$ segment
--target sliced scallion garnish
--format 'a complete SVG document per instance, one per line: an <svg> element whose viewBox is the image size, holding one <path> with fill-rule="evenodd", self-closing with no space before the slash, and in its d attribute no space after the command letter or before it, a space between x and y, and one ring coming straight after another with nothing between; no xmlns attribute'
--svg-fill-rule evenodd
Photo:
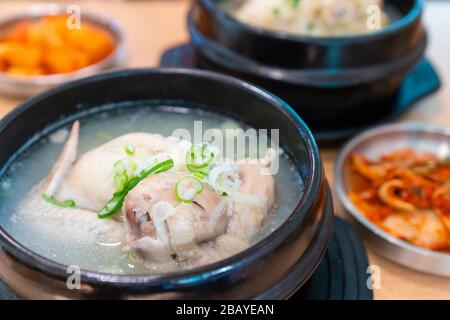
<svg viewBox="0 0 450 320"><path fill-rule="evenodd" d="M98 131L97 136L100 140L107 141L111 140L112 139L112 135L110 133L106 132L99 132Z"/></svg>
<svg viewBox="0 0 450 320"><path fill-rule="evenodd" d="M175 195L178 201L183 202L192 202L197 194L201 193L204 188L203 183L197 178L192 176L188 176L183 178L178 181L175 187Z"/></svg>
<svg viewBox="0 0 450 320"><path fill-rule="evenodd" d="M170 170L174 165L173 159L169 159L158 164L147 170L143 170L139 175L132 178L127 182L122 190L117 192L113 194L113 196L104 206L98 213L98 217L102 219L107 218L113 215L121 209L126 196L126 195L144 179L151 175L161 173Z"/></svg>
<svg viewBox="0 0 450 320"><path fill-rule="evenodd" d="M127 154L130 155L134 155L135 151L135 147L133 145L129 144L125 145L124 149Z"/></svg>
<svg viewBox="0 0 450 320"><path fill-rule="evenodd" d="M43 199L48 203L59 207L68 208L76 208L76 204L74 200L70 199L64 200L58 200L55 198L46 194L43 194Z"/></svg>
<svg viewBox="0 0 450 320"><path fill-rule="evenodd" d="M118 192L124 189L125 186L128 182L131 179L135 176L135 172L138 166L132 159L126 158L128 159L123 159L118 161L114 164L113 171L114 174L113 179L116 190Z"/></svg>
<svg viewBox="0 0 450 320"><path fill-rule="evenodd" d="M186 155L186 165L194 170L203 169L207 167L212 164L215 159L215 154L211 146L207 143L203 143L201 144L195 144L191 146Z"/></svg>
<svg viewBox="0 0 450 320"><path fill-rule="evenodd" d="M187 167L189 171L191 171L193 175L200 179L202 179L208 176L211 170L211 167L199 168L194 167L188 164L185 166Z"/></svg>
<svg viewBox="0 0 450 320"><path fill-rule="evenodd" d="M301 0L291 0L289 1L292 7L294 8L298 8L300 4Z"/></svg>
<svg viewBox="0 0 450 320"><path fill-rule="evenodd" d="M197 178L202 179L209 175L212 166L216 157L216 152L212 146L207 143L198 144L192 145L190 149L186 152L186 165L187 169L193 173Z"/></svg>
<svg viewBox="0 0 450 320"><path fill-rule="evenodd" d="M193 174L193 176L200 180L203 180L207 175L207 173L203 173L194 171L192 174Z"/></svg>

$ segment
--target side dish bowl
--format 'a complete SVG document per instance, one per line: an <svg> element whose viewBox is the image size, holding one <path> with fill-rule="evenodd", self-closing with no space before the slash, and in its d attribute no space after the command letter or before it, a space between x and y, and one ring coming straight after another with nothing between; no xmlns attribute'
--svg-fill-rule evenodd
<svg viewBox="0 0 450 320"><path fill-rule="evenodd" d="M335 189L339 202L353 218L370 245L380 254L393 261L412 269L433 274L450 277L450 254L443 253L424 249L397 238L380 229L368 220L356 207L349 198L348 194L350 190L349 168L350 154L357 152L370 159L377 159L381 156L390 152L409 148L419 151L432 153L441 158L450 157L450 128L414 123L403 123L399 124L388 125L367 131L351 140L344 146L337 159L335 173Z"/></svg>
<svg viewBox="0 0 450 320"><path fill-rule="evenodd" d="M423 0L405 1L388 0L385 5L396 11L400 17L381 30L366 34L336 37L325 37L303 36L262 29L239 22L221 8L218 0L201 0L194 3L188 18L188 26L192 41L200 55L202 67L230 74L260 85L281 97L300 113L313 130L322 127L331 127L344 123L348 125L355 124L361 119L385 113L387 108L396 97L397 90L405 76L423 57L427 42L427 38L421 18L423 7Z"/></svg>
<svg viewBox="0 0 450 320"><path fill-rule="evenodd" d="M109 18L83 10L80 22L86 21L95 26L111 34L115 42L115 46L112 52L100 61L83 68L70 72L58 74L30 76L13 76L0 72L0 93L13 96L26 97L36 94L54 86L70 81L95 74L96 73L121 66L124 62L125 56L125 46L122 31L120 25L115 21ZM25 11L0 19L0 33L20 22L26 20L35 20L45 16L53 16L67 14L67 6L50 4L46 5L33 5Z"/></svg>
<svg viewBox="0 0 450 320"><path fill-rule="evenodd" d="M216 263L192 270L159 275L113 275L81 269L81 290L68 290L66 284L67 275L65 266L35 253L18 242L0 226L0 242L5 251L0 253L0 277L20 296L27 298L52 298L59 297L74 298L103 297L126 298L173 299L191 298L208 299L287 298L307 280L318 264L327 247L332 228L333 212L330 194L324 175L318 149L310 131L297 114L281 100L265 91L236 79L208 72L178 69L143 69L112 72L72 82L50 90L27 101L0 122L0 176L13 163L16 155L23 152L42 137L77 118L88 117L97 111L96 107L105 105L116 108L139 104L151 108L163 105L186 108L199 108L217 112L242 121L255 128L280 128L280 145L292 156L296 170L304 182L304 195L299 197L296 209L288 215L288 219L267 237L241 253Z"/></svg>

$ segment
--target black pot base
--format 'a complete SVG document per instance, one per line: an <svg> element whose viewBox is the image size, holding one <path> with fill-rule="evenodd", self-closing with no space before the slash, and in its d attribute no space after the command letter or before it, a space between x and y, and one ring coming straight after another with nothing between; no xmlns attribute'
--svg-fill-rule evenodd
<svg viewBox="0 0 450 320"><path fill-rule="evenodd" d="M316 140L320 142L331 142L343 140L373 126L394 120L408 111L415 103L436 91L440 88L440 80L438 75L431 63L425 58L416 65L403 81L395 97L386 108L379 109L383 112L369 116L364 119L351 119L351 115L345 114L345 121L335 121L333 125L322 126L309 124L314 134ZM161 56L160 66L164 67L199 68L205 68L201 65L197 52L192 44L185 44L169 49Z"/></svg>
<svg viewBox="0 0 450 320"><path fill-rule="evenodd" d="M339 218L335 218L333 234L327 251L321 262L315 272L304 286L289 299L296 300L340 300L344 299L359 300L367 300L372 299L372 291L367 287L366 283L369 276L366 272L368 267L368 262L365 250L361 239L355 230L350 224ZM17 296L13 293L0 281L0 300L8 300L17 299Z"/></svg>

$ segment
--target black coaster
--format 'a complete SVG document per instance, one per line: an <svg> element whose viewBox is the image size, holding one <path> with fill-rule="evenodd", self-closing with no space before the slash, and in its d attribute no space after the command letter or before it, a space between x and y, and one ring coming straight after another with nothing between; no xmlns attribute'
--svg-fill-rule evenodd
<svg viewBox="0 0 450 320"><path fill-rule="evenodd" d="M372 299L372 292L366 285L369 275L367 272L368 262L365 250L361 239L352 226L348 223L341 219L336 218L334 226L333 235L328 249L322 261L317 269L307 283L295 294L289 299L298 300L341 300L345 299L358 300L367 300ZM0 300L13 300L18 299L0 280Z"/></svg>
<svg viewBox="0 0 450 320"><path fill-rule="evenodd" d="M436 91L440 88L440 81L437 73L431 64L427 59L423 59L405 78L395 100L390 108L388 113L368 119L362 119L359 125L345 126L333 128L318 128L313 130L316 140L323 142L329 142L340 141L368 128L377 125L393 120L399 117L409 110L414 104L414 103ZM194 47L192 44L184 44L167 50L163 55L160 62L160 67L165 67L200 68L199 60Z"/></svg>
<svg viewBox="0 0 450 320"><path fill-rule="evenodd" d="M291 299L298 300L369 300L373 299L373 294L371 289L366 285L370 275L367 271L369 265L365 249L362 240L354 228L347 222L337 217L334 224L333 235L326 253L318 268L309 280Z"/></svg>

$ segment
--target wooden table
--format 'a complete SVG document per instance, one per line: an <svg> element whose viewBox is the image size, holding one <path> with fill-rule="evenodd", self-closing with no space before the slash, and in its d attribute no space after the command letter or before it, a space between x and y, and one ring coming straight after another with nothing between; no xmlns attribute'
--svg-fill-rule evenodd
<svg viewBox="0 0 450 320"><path fill-rule="evenodd" d="M104 0L102 1L72 1L68 3L77 3L83 8L92 10L114 18L122 24L128 49L128 67L156 66L164 49L188 40L185 19L189 6L189 0L116 1ZM405 116L400 121L413 120L436 124L450 125L450 87L448 83L450 79L450 14L450 2L428 2L426 10L425 19L430 36L429 56L439 71L443 82L443 87L437 94L420 102ZM381 267L381 288L375 291L375 298L380 299L450 299L450 279L432 276L413 271L395 264L373 253L369 247L369 254L370 264ZM9 14L37 2L33 1L1 1L0 6L0 15ZM334 163L337 149L322 149L322 154L325 164L327 176L332 185ZM0 118L10 111L19 104L20 100L0 96Z"/></svg>

